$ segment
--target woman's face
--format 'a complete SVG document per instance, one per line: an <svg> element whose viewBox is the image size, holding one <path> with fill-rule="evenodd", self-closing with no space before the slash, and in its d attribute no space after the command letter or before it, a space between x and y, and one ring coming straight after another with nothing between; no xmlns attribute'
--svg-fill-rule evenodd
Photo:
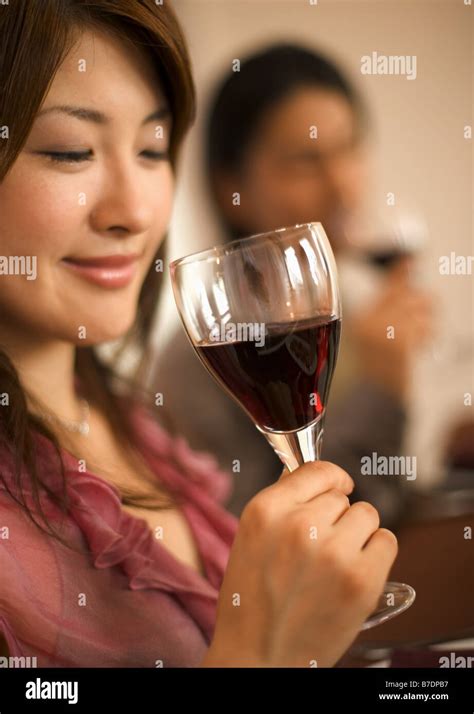
<svg viewBox="0 0 474 714"><path fill-rule="evenodd" d="M220 203L230 221L246 232L261 232L279 227L320 220L327 230L330 238L337 243L341 226L360 206L366 186L366 164L353 109L345 97L338 92L308 87L296 90L273 107L263 119L251 144L246 152L239 176L232 176L219 187ZM240 207L230 206L228 198L235 191L240 191Z"/></svg>
<svg viewBox="0 0 474 714"><path fill-rule="evenodd" d="M0 330L3 335L26 334L44 339L58 339L82 345L102 342L122 336L134 321L141 285L166 231L172 207L173 173L167 158L171 121L165 99L151 63L134 49L105 34L86 32L69 54L57 73L24 147L8 175L0 185L0 256L28 256L36 259L36 279L29 280L23 275L0 275ZM68 110L51 109L59 106L75 107Z"/></svg>

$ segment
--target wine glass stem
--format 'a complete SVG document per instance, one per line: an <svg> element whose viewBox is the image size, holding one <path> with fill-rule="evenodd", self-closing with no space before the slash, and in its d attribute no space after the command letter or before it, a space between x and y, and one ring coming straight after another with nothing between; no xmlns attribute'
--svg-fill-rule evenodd
<svg viewBox="0 0 474 714"><path fill-rule="evenodd" d="M266 438L287 469L291 472L303 464L309 462L315 461L320 459L322 441L324 430L324 420L325 412L323 411L314 421L304 428L287 432L281 432L266 430L260 427L257 427Z"/></svg>

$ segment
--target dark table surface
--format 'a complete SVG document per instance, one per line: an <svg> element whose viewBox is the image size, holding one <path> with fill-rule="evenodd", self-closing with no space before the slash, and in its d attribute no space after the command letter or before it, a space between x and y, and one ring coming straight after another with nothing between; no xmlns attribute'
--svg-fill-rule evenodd
<svg viewBox="0 0 474 714"><path fill-rule="evenodd" d="M460 481L449 480L449 489L445 485L429 493L416 494L404 522L397 531L399 554L388 579L408 583L416 589L416 600L409 609L392 620L361 633L349 652L341 661L340 666L365 666L379 662L385 663L405 661L407 666L424 666L415 662L437 661L431 647L453 647L452 641L456 641L458 649L474 650L474 486L474 475L470 472Z"/></svg>

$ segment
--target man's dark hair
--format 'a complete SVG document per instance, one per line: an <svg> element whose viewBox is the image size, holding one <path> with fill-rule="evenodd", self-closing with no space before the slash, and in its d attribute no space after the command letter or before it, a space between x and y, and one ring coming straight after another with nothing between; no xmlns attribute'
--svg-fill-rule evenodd
<svg viewBox="0 0 474 714"><path fill-rule="evenodd" d="M304 87L314 87L338 92L346 98L354 109L360 130L365 124L365 110L356 91L334 63L318 52L297 45L277 43L247 58L241 63L240 71L232 72L219 85L211 102L206 131L206 169L210 178L216 169L238 170L246 149L256 133L261 121L269 109L297 89Z"/></svg>

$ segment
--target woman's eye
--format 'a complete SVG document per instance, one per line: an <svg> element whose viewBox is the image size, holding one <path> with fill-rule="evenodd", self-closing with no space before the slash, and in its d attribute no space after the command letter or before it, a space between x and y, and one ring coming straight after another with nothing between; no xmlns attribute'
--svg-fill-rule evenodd
<svg viewBox="0 0 474 714"><path fill-rule="evenodd" d="M44 152L39 152L46 156L52 161L58 163L76 163L88 161L92 158L93 152L89 150L90 151L78 152L69 151L67 152L52 151ZM157 152L150 150L145 150L140 153L141 155L150 160L157 161L169 160L169 154L167 151Z"/></svg>
<svg viewBox="0 0 474 714"><path fill-rule="evenodd" d="M51 160L55 162L64 163L76 163L84 161L88 161L92 156L92 151L87 151L85 152L41 152L45 155Z"/></svg>
<svg viewBox="0 0 474 714"><path fill-rule="evenodd" d="M168 160L169 158L169 153L166 151L161 152L157 152L149 150L145 150L141 152L141 155L151 160L157 160L155 161L164 160Z"/></svg>

